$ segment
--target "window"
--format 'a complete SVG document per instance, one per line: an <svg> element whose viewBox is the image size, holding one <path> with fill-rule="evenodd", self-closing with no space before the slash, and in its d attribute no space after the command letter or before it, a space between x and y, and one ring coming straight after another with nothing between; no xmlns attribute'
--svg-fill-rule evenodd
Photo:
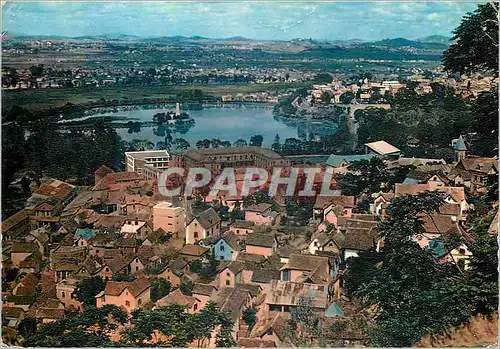
<svg viewBox="0 0 500 349"><path fill-rule="evenodd" d="M198 232L194 232L194 237L196 240L199 236L198 237Z"/></svg>
<svg viewBox="0 0 500 349"><path fill-rule="evenodd" d="M230 277L231 275L228 271L226 274L227 277Z"/></svg>
<svg viewBox="0 0 500 349"><path fill-rule="evenodd" d="M106 272L109 272L109 268L107 266L105 269Z"/></svg>
<svg viewBox="0 0 500 349"><path fill-rule="evenodd" d="M225 251L225 249L224 245L221 244L220 247L220 251Z"/></svg>
<svg viewBox="0 0 500 349"><path fill-rule="evenodd" d="M125 302L126 307L130 307L130 302L128 301Z"/></svg>
<svg viewBox="0 0 500 349"><path fill-rule="evenodd" d="M283 281L290 281L290 270L284 270L282 275L283 279Z"/></svg>
<svg viewBox="0 0 500 349"><path fill-rule="evenodd" d="M239 234L239 229L238 230L237 228L236 233Z"/></svg>
<svg viewBox="0 0 500 349"><path fill-rule="evenodd" d="M167 276L167 280L170 280L170 276Z"/></svg>
<svg viewBox="0 0 500 349"><path fill-rule="evenodd" d="M226 280L226 286L229 286L230 284L230 280Z"/></svg>
<svg viewBox="0 0 500 349"><path fill-rule="evenodd" d="M459 251L460 254L463 255L467 252L466 251L464 248L460 248Z"/></svg>
<svg viewBox="0 0 500 349"><path fill-rule="evenodd" d="M196 304L194 304L193 309L195 311L197 311L198 307L198 305Z"/></svg>
<svg viewBox="0 0 500 349"><path fill-rule="evenodd" d="M136 266L135 269L137 271L139 271L139 266Z"/></svg>
<svg viewBox="0 0 500 349"><path fill-rule="evenodd" d="M62 298L66 298L66 295L64 291L60 294L62 294Z"/></svg>
<svg viewBox="0 0 500 349"><path fill-rule="evenodd" d="M142 303L142 299L139 299L138 302L139 307Z"/></svg>

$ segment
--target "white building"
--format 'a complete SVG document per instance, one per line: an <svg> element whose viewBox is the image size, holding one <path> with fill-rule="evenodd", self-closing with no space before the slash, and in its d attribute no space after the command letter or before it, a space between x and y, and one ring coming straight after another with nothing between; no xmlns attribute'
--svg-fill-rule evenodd
<svg viewBox="0 0 500 349"><path fill-rule="evenodd" d="M140 174L144 173L146 167L162 170L168 168L170 160L170 154L165 150L153 150L149 151L141 151L125 152L126 162L126 172L136 172Z"/></svg>

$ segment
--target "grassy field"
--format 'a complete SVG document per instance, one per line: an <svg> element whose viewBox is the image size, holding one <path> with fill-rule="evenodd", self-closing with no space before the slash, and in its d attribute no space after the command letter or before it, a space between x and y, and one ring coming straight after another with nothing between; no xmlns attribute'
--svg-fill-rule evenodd
<svg viewBox="0 0 500 349"><path fill-rule="evenodd" d="M302 84L254 84L252 85L193 85L171 86L148 86L126 87L84 88L50 89L44 89L13 91L2 91L2 110L9 110L12 106L16 104L33 111L62 106L69 102L73 104L82 104L98 100L102 98L108 100L119 99L165 98L175 96L181 92L193 89L199 89L208 94L218 96L228 94L247 93L294 88L302 86Z"/></svg>

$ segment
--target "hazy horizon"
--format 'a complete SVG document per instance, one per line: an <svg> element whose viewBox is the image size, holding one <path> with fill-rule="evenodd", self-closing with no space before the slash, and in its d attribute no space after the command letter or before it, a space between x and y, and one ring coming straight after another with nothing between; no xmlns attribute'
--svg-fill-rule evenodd
<svg viewBox="0 0 500 349"><path fill-rule="evenodd" d="M89 2L20 2L6 3L2 8L3 19L2 31L22 35L64 36L69 37L111 35L130 35L142 38L183 36L188 37L199 36L214 39L222 39L240 37L257 40L276 40L309 39L330 41L359 39L365 41L370 41L401 37L409 39L415 39L433 35L452 36L452 31L458 25L465 14L476 9L478 2L345 2L311 3L280 2L276 3L254 2L235 3L231 2L211 3L177 2L116 2L103 3Z"/></svg>

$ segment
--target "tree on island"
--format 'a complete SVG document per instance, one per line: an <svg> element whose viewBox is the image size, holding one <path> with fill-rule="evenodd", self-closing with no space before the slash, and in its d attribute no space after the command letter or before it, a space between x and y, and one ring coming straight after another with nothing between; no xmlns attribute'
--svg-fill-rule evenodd
<svg viewBox="0 0 500 349"><path fill-rule="evenodd" d="M227 148L231 147L231 142L229 141L222 141L221 144L222 147Z"/></svg>

